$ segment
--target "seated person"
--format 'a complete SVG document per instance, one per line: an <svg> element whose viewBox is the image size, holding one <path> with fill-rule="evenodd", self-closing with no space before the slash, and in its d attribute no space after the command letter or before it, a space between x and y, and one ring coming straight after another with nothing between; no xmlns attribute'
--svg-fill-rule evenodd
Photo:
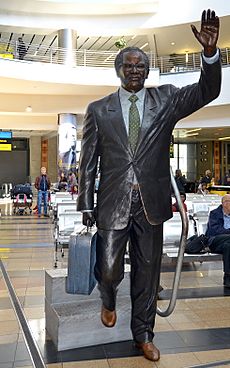
<svg viewBox="0 0 230 368"><path fill-rule="evenodd" d="M78 192L78 188L76 184L75 184L71 187L70 192L72 195L74 194L77 194Z"/></svg>
<svg viewBox="0 0 230 368"><path fill-rule="evenodd" d="M230 169L229 171L225 173L225 176L223 181L223 185L230 186Z"/></svg>
<svg viewBox="0 0 230 368"><path fill-rule="evenodd" d="M67 185L68 185L66 176L65 176L64 172L61 172L58 184L58 189L61 191L66 191L67 189Z"/></svg>
<svg viewBox="0 0 230 368"><path fill-rule="evenodd" d="M69 172L68 177L68 191L71 192L71 188L72 189L74 185L77 185L77 181L76 176L73 172Z"/></svg>
<svg viewBox="0 0 230 368"><path fill-rule="evenodd" d="M180 195L182 203L186 212L187 212L187 207L185 203L186 198L186 194L184 192L180 192ZM179 212L179 208L177 200L176 202L172 204L172 211L175 212Z"/></svg>
<svg viewBox="0 0 230 368"><path fill-rule="evenodd" d="M230 194L227 194L222 197L222 204L215 209L210 212L207 226L207 230L205 235L209 238L208 243L210 249L212 253L223 254L223 259L224 277L223 282L224 286L230 288Z"/></svg>
<svg viewBox="0 0 230 368"><path fill-rule="evenodd" d="M205 174L202 178L201 176L200 183L205 183L208 185L206 186L211 185L212 178L212 174L210 170L209 169L205 171Z"/></svg>
<svg viewBox="0 0 230 368"><path fill-rule="evenodd" d="M200 194L205 195L209 194L209 192L207 188L207 183L203 182L204 183L200 183L197 190L197 194Z"/></svg>

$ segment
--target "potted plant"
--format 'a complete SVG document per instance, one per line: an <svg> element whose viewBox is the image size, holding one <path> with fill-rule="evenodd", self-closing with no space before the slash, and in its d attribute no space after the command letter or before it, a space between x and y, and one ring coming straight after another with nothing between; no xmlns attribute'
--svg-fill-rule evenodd
<svg viewBox="0 0 230 368"><path fill-rule="evenodd" d="M123 36L117 40L114 45L119 49L121 49L125 47L126 47L127 43L125 39L124 40L124 36Z"/></svg>

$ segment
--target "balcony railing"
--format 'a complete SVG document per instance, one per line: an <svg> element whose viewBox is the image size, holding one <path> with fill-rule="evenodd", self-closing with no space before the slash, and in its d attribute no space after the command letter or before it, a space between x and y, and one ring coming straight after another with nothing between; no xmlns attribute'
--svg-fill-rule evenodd
<svg viewBox="0 0 230 368"><path fill-rule="evenodd" d="M114 60L118 52L110 51L82 50L67 50L67 49L36 44L25 44L26 49L26 53L23 60L29 62L36 62L60 64L68 65L72 67L80 66L81 67L87 67L114 68ZM196 70L200 68L200 53L176 54L172 54L168 56L157 57L153 52L147 52L150 62L150 68L159 68L160 74L186 72ZM15 61L20 61L18 49L19 46L18 41L8 41L0 40L0 58L4 58L11 59ZM225 48L221 50L222 64L224 65L230 65L230 48Z"/></svg>

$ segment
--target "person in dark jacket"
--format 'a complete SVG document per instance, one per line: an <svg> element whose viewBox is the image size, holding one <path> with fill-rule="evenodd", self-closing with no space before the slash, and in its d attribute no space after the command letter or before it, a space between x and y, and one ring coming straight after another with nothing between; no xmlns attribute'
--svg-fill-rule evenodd
<svg viewBox="0 0 230 368"><path fill-rule="evenodd" d="M22 39L22 37L19 37L18 40L18 46L17 48L20 61L21 60L23 60L26 54L26 47Z"/></svg>
<svg viewBox="0 0 230 368"><path fill-rule="evenodd" d="M183 177L182 173L180 169L177 169L175 172L175 176L174 176L179 192L185 192L186 180L184 176Z"/></svg>
<svg viewBox="0 0 230 368"><path fill-rule="evenodd" d="M35 187L38 191L37 205L38 209L38 217L41 217L41 210L42 202L43 200L44 208L44 216L47 217L48 217L47 209L48 199L48 192L50 188L51 184L50 180L46 173L46 169L45 167L41 167L41 175L37 177L36 178L35 183Z"/></svg>
<svg viewBox="0 0 230 368"><path fill-rule="evenodd" d="M199 82L179 88L169 84L145 89L144 85L149 73L149 58L140 48L130 47L121 50L117 55L115 61L116 72L121 81L121 87L115 92L89 104L83 124L83 133L79 173L79 192L77 209L83 213L83 225L93 225L96 217L97 230L97 247L95 273L102 299L101 314L101 322L107 327L113 327L116 322L116 296L118 286L124 276L124 258L128 240L130 245L131 277L131 295L132 307L131 328L134 341L147 359L154 361L160 360L160 352L153 343L156 310L163 244L163 222L172 217L169 160L169 150L173 128L179 120L193 113L213 100L220 94L221 70L219 52L216 47L219 31L219 19L211 9L203 12L200 32L192 25L192 29L196 38L204 48L201 72ZM97 209L95 215L94 206L95 180L100 161L100 180L97 196Z"/></svg>
<svg viewBox="0 0 230 368"><path fill-rule="evenodd" d="M226 173L223 181L223 185L230 186L230 170L227 172Z"/></svg>
<svg viewBox="0 0 230 368"><path fill-rule="evenodd" d="M205 235L209 237L209 247L212 253L223 254L223 261L224 277L223 282L224 286L230 288L230 194L227 194L222 197L222 203L219 207L215 209L210 212L207 226L207 230Z"/></svg>
<svg viewBox="0 0 230 368"><path fill-rule="evenodd" d="M205 171L205 175L200 179L200 184L205 183L208 185L211 184L212 178L212 174L210 170L209 169Z"/></svg>

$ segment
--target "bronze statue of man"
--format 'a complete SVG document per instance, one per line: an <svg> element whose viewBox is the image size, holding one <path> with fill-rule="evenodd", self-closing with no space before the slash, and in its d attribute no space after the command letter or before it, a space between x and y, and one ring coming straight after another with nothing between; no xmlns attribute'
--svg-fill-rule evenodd
<svg viewBox="0 0 230 368"><path fill-rule="evenodd" d="M169 84L145 89L144 84L149 72L149 61L147 55L141 50L135 47L128 47L119 52L115 60L116 72L121 81L121 86L116 92L89 104L85 115L80 163L80 178L78 204L78 210L83 212L83 223L92 225L96 221L98 231L95 273L102 299L101 320L106 327L113 327L116 322L116 298L117 288L124 275L124 257L128 240L131 265L131 299L132 303L131 328L134 340L138 348L143 351L145 358L154 361L160 360L160 353L153 343L157 296L161 263L163 236L163 222L172 217L169 162L169 148L173 128L177 122L210 102L220 94L221 74L220 53L216 46L219 32L219 20L214 11L208 10L202 13L200 33L193 24L192 30L196 38L203 47L201 73L199 82L180 88ZM97 193L97 206L94 212L94 200L95 178L97 172L98 162L100 162L100 181Z"/></svg>

